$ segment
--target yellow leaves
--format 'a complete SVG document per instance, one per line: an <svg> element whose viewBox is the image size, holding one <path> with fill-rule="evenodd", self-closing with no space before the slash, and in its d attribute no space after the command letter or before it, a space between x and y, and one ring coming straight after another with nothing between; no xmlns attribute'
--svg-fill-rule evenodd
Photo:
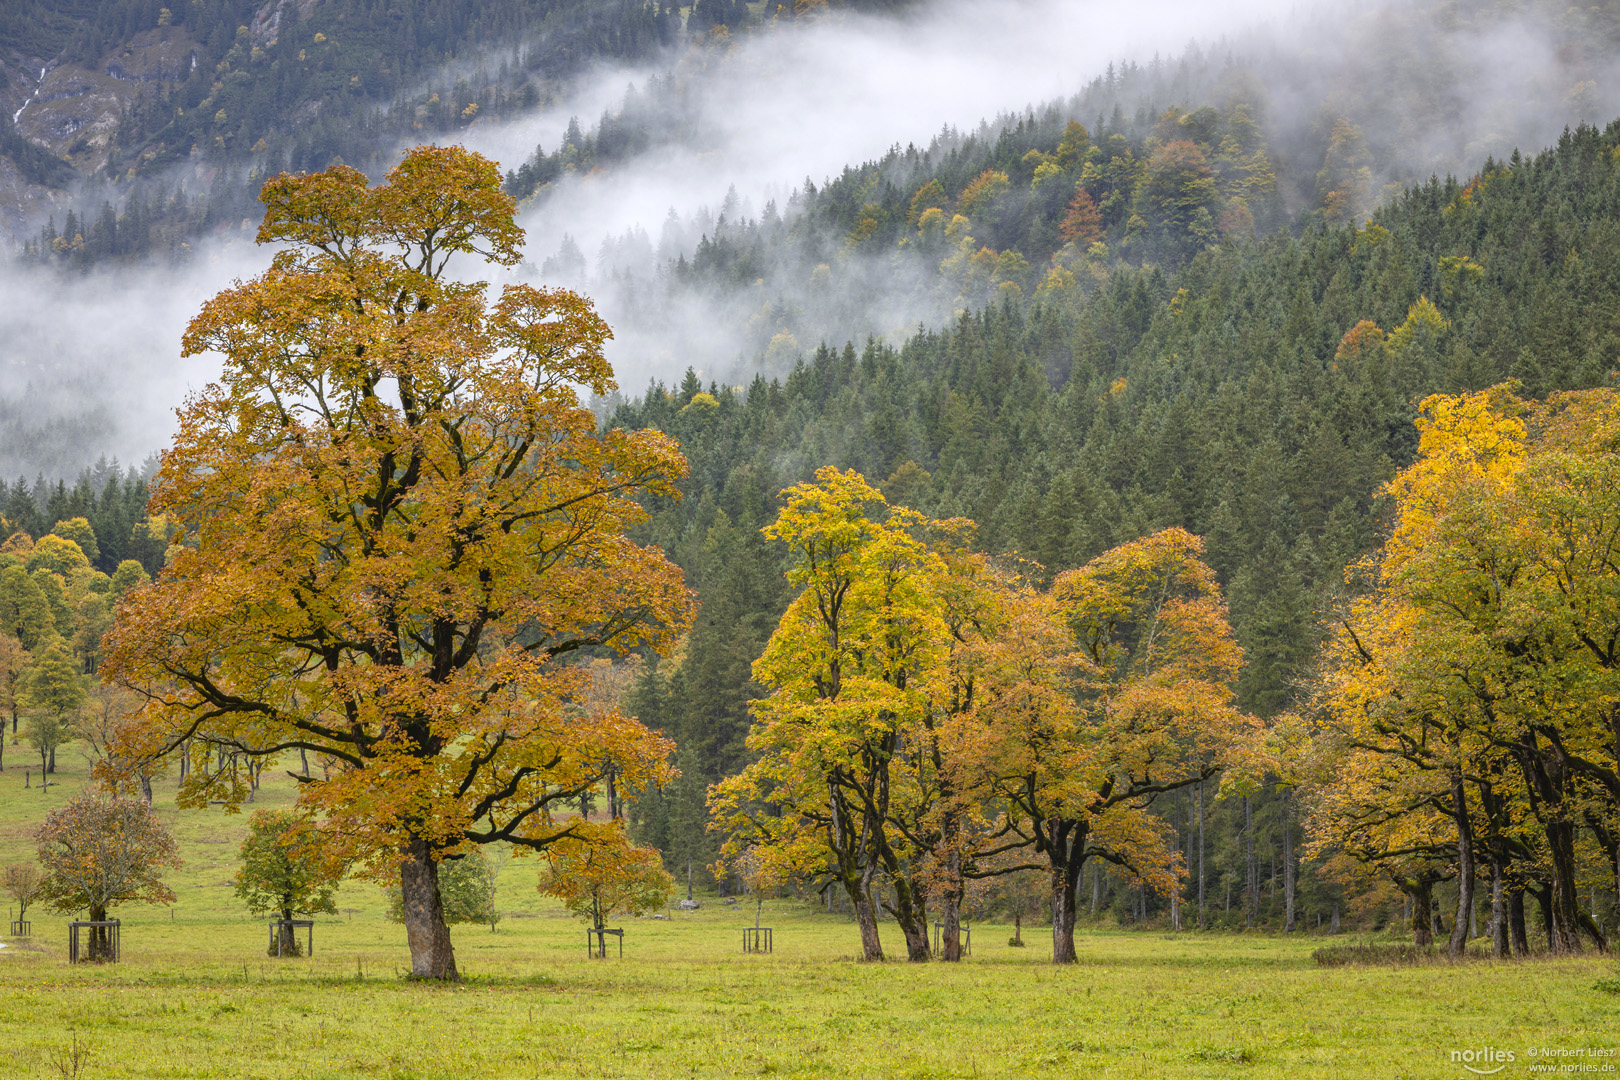
<svg viewBox="0 0 1620 1080"><path fill-rule="evenodd" d="M1000 199L1011 190L1010 179L1006 173L995 169L989 169L978 175L958 196L957 207L959 213L969 218L982 217L992 210Z"/></svg>
<svg viewBox="0 0 1620 1080"><path fill-rule="evenodd" d="M330 255L346 254L362 243L393 243L408 251L418 272L436 271L451 252L475 252L500 265L514 265L520 258L521 231L513 221L515 202L502 191L499 170L492 161L458 147L419 147L409 151L383 184L372 189L363 173L342 164L314 174L282 174L268 181L260 197L268 209L257 238L261 243L288 241L316 248Z"/></svg>
<svg viewBox="0 0 1620 1080"><path fill-rule="evenodd" d="M598 926L613 915L639 915L665 907L673 893L674 881L663 869L658 851L634 846L629 841L620 822L581 826L576 835L558 843L547 852L547 867L540 877L538 891L559 898L570 911Z"/></svg>
<svg viewBox="0 0 1620 1080"><path fill-rule="evenodd" d="M1388 574L1419 555L1431 538L1437 521L1461 498L1477 486L1498 487L1522 468L1525 452L1524 404L1515 396L1511 386L1505 385L1478 392L1454 396L1432 395L1419 404L1420 415L1416 423L1420 433L1419 459L1384 489L1401 500L1398 524L1388 551L1394 562L1385 568Z"/></svg>
<svg viewBox="0 0 1620 1080"><path fill-rule="evenodd" d="M962 823L1010 822L1001 842L1058 820L1096 830L1089 839L1151 882L1169 888L1181 866L1160 822L1146 809L1154 793L1193 782L1247 756L1262 758L1263 730L1233 707L1231 686L1241 662L1212 573L1198 558L1202 542L1177 529L1120 547L1041 592L971 549L971 522L929 522L897 509L879 523L880 496L856 474L825 469L813 485L799 485L768 534L788 542L795 558L791 578L801 587L754 671L773 692L759 703L749 744L758 762L710 791L716 826L732 834L727 851L751 850L802 875L860 863L845 841L851 828L868 829L892 845L888 872L930 875L952 851L965 858L979 841ZM882 790L881 807L849 798L852 790Z"/></svg>
<svg viewBox="0 0 1620 1080"><path fill-rule="evenodd" d="M1415 344L1434 341L1450 328L1450 324L1426 296L1420 296L1419 300L1410 306L1408 315L1401 325L1389 334L1388 345L1397 356L1409 349Z"/></svg>
<svg viewBox="0 0 1620 1080"><path fill-rule="evenodd" d="M263 275L216 295L187 329L186 350L224 353L223 378L190 398L155 486L154 505L179 532L170 565L152 586L130 592L111 635L105 673L150 695L127 749L145 760L176 752L192 732L232 750L229 767L211 772L206 753L196 756L182 799L243 798L237 761L289 746L325 756L337 771L301 792L333 844L386 876L405 836L421 837L438 851L501 837L538 849L571 832L550 813L562 793L587 791L610 771L633 785L667 779L669 743L612 708L583 708L591 680L567 659L579 649L667 649L690 621L694 601L677 567L625 535L644 514L638 493L673 495L687 465L675 442L657 431L600 433L575 388L607 393L615 384L601 348L611 333L587 299L566 291L507 286L491 306L482 287L444 280L444 259L471 251L497 262L514 260L522 239L493 163L455 147L413 150L379 187L347 167L269 182L262 239L286 244Z"/></svg>

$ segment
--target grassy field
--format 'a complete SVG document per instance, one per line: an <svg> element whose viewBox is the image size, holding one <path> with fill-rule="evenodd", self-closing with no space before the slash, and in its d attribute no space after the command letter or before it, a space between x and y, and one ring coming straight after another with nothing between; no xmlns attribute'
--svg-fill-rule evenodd
<svg viewBox="0 0 1620 1080"><path fill-rule="evenodd" d="M1006 927L976 927L973 958L959 965L860 964L853 924L788 901L766 905L765 922L777 929L774 955L742 955L739 932L753 914L714 902L666 921L628 920L624 959L586 960L580 925L533 891L534 862L513 860L502 881L500 928L456 927L454 934L465 985L432 988L399 979L408 962L401 928L384 920L380 890L362 882L344 886L340 915L319 920L313 959L266 959L264 924L239 908L229 885L246 816L165 809L188 863L171 878L180 899L173 909L123 908L125 962L100 968L65 963L66 919L37 910L32 942L0 950L0 1077L71 1076L70 1048L87 1050L78 1077L316 1078L783 1077L1467 1077L1450 1051L1494 1047L1516 1055L1499 1076L1533 1076L1530 1048L1620 1050L1620 997L1593 988L1615 965L1599 959L1319 970L1310 956L1322 938L1083 931L1075 967L1054 969L1041 930L1027 931L1028 949L1008 948ZM0 865L32 855L28 835L48 807L65 802L84 780L82 758L59 751L63 783L46 793L23 789L19 770L0 773ZM270 783L260 802L285 804L287 785ZM1600 1077L1620 1058L1584 1057ZM885 945L899 949L899 934L887 925Z"/></svg>

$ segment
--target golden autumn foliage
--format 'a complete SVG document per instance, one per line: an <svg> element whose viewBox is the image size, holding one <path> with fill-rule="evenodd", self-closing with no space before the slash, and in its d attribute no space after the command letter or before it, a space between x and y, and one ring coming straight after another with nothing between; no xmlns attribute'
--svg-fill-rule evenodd
<svg viewBox="0 0 1620 1080"><path fill-rule="evenodd" d="M1472 903L1474 863L1490 867L1498 954L1508 951L1507 924L1514 922L1515 951L1523 947L1522 893L1537 892L1555 951L1577 951L1583 933L1603 944L1603 934L1580 904L1579 883L1591 873L1575 831L1584 826L1604 853L1600 877L1620 883L1620 653L1620 568L1613 538L1620 534L1620 399L1611 389L1558 394L1543 403L1521 399L1511 385L1475 393L1427 398L1421 405L1419 459L1387 486L1396 511L1393 531L1378 556L1359 569L1372 588L1346 611L1325 649L1322 697L1330 727L1323 748L1335 761L1316 801L1316 845L1378 865L1426 911L1429 885L1448 876L1459 880L1459 923ZM1458 929L1451 938L1454 952L1466 941ZM1413 926L1420 943L1429 931Z"/></svg>
<svg viewBox="0 0 1620 1080"><path fill-rule="evenodd" d="M604 928L607 919L616 915L638 916L663 908L673 895L674 881L663 868L660 854L655 850L631 846L622 834L622 825L608 826L620 835L612 837L596 837L593 841L556 844L547 854L548 865L541 877L538 891L558 898L572 913L587 920L591 928Z"/></svg>
<svg viewBox="0 0 1620 1080"><path fill-rule="evenodd" d="M1234 707L1232 689L1241 661L1213 575L1199 560L1200 541L1177 529L1124 545L1040 591L1019 572L971 551L972 525L963 521L933 522L885 502L858 474L823 468L814 484L798 485L768 535L789 545L792 583L800 589L754 670L770 694L755 704L754 764L711 790L711 806L732 854L747 852L780 877L810 878L850 894L868 958L880 958L874 911L880 902L897 918L913 961L929 958L923 909L935 903L951 936L968 881L1040 867L1047 873L1054 912L1054 958L1073 962L1074 891L1085 859L1099 856L1168 891L1184 871L1166 823L1149 811L1155 796L1210 777L1260 751L1261 727Z"/></svg>
<svg viewBox="0 0 1620 1080"><path fill-rule="evenodd" d="M643 493L672 495L686 464L673 441L655 431L599 433L575 387L606 394L615 384L601 349L610 332L586 299L567 291L455 281L449 263L516 263L522 236L493 162L458 148L413 149L379 186L347 166L269 181L259 241L281 245L267 271L212 298L185 332L185 352L223 355L223 377L188 400L154 486L153 507L174 531L169 564L153 584L129 592L111 632L104 674L144 694L146 705L116 756L131 762L189 753L182 804L245 798L248 761L302 749L338 763L330 777L305 781L299 800L335 860L354 860L381 881L400 877L416 975L456 977L436 890L436 860L474 844L504 841L535 851L583 832L584 822L557 813L612 773L629 786L667 780L669 743L616 709L582 709L591 676L568 656L587 647L666 649L690 619L693 600L672 563L626 538Z"/></svg>

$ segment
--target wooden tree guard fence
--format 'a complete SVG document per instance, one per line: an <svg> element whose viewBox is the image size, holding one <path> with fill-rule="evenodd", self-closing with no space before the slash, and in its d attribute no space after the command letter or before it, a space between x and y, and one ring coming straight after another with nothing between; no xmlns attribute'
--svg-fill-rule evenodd
<svg viewBox="0 0 1620 1080"><path fill-rule="evenodd" d="M17 938L31 938L31 920L13 920L10 924L9 936Z"/></svg>
<svg viewBox="0 0 1620 1080"><path fill-rule="evenodd" d="M69 923L69 963L78 963L82 960L118 962L121 956L120 920L76 921ZM91 954L95 952L94 946L98 931L104 932L105 953L101 955L86 955L82 953L80 931L85 928L90 929Z"/></svg>
<svg viewBox="0 0 1620 1080"><path fill-rule="evenodd" d="M966 956L971 956L971 927L965 924L959 924L959 931L962 948L961 955ZM933 929L933 951L936 956L942 954L942 940L943 924L935 922Z"/></svg>
<svg viewBox="0 0 1620 1080"><path fill-rule="evenodd" d="M605 937L611 935L618 937L618 955L622 959L623 951L623 940L624 930L620 928L586 928L588 957L605 958Z"/></svg>
<svg viewBox="0 0 1620 1080"><path fill-rule="evenodd" d="M269 939L267 950L273 951L279 959L284 955L285 942L290 938L293 942L296 950L296 934L299 929L307 931L307 949L305 955L311 958L313 954L313 920L269 920ZM282 928L286 928L287 934L280 933Z"/></svg>
<svg viewBox="0 0 1620 1080"><path fill-rule="evenodd" d="M773 953L773 932L771 927L744 927L743 932L743 952L748 953Z"/></svg>

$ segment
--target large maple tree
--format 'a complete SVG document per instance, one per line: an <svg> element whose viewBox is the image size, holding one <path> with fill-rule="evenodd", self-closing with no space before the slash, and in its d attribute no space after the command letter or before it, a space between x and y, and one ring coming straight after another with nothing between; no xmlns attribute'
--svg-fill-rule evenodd
<svg viewBox="0 0 1620 1080"><path fill-rule="evenodd" d="M177 529L166 569L121 605L103 673L146 695L141 720L126 733L123 761L189 753L181 804L244 800L250 762L302 749L337 763L328 777L301 777L300 805L318 825L331 855L400 885L415 977L456 979L457 971L438 888L438 863L478 844L506 841L528 851L581 843L618 844L622 830L562 812L610 775L635 788L666 780L669 742L619 711L583 708L588 673L568 658L584 649L665 648L690 620L693 601L675 565L626 538L642 493L672 494L687 465L674 442L656 431L600 431L576 388L607 394L615 384L601 348L610 331L587 300L571 292L456 280L449 266L517 263L522 236L494 163L460 148L416 148L377 186L351 167L271 179L259 242L278 246L269 270L210 299L185 333L185 354L221 354L224 375L188 400L155 484L152 508Z"/></svg>

